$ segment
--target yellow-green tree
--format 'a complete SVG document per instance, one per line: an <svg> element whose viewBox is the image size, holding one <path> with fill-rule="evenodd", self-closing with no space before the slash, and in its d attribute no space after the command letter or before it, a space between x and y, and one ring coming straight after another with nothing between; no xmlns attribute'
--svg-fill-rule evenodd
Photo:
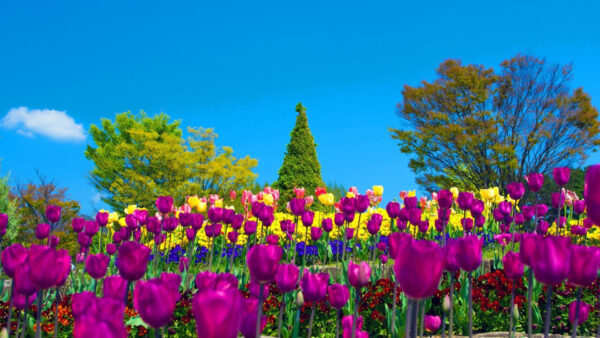
<svg viewBox="0 0 600 338"><path fill-rule="evenodd" d="M534 172L548 173L556 166L571 166L584 161L589 151L594 151L600 142L598 137L600 129L597 109L591 105L591 97L580 88L574 89L570 87L573 74L571 65L548 64L545 60L525 55L518 55L502 63L498 72L480 65L463 65L459 60L448 60L442 63L437 70L438 78L432 82L424 82L418 87L405 86L403 92L403 102L398 105L398 113L405 123L402 129L391 129L393 139L398 140L401 152L411 155L409 166L417 175L417 182L428 191L455 186L464 189L495 186L504 187L511 181L523 181L524 175Z"/></svg>
<svg viewBox="0 0 600 338"><path fill-rule="evenodd" d="M137 115L128 112L117 115L114 122L108 119L102 119L102 129L94 125L90 126L90 133L96 146L88 145L84 156L94 162L95 166L90 175L91 181L101 194L103 200L115 210L122 210L128 205L133 204L152 209L157 195L172 195L178 205L182 203L187 195L225 194L230 190L240 189L255 181L256 175L251 171L257 164L257 160L246 157L239 159L233 156L233 150L229 147L216 147L215 142L217 135L210 129L196 128L188 128L189 137L185 140L182 136L179 121L172 121L163 113L150 118L143 112Z"/></svg>

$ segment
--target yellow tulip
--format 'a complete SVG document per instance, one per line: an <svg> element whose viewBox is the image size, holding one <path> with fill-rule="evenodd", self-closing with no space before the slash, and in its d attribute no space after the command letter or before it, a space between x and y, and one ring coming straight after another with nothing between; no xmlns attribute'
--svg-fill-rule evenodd
<svg viewBox="0 0 600 338"><path fill-rule="evenodd" d="M131 214L137 209L137 205L131 205L127 206L124 210L125 213L127 214Z"/></svg>
<svg viewBox="0 0 600 338"><path fill-rule="evenodd" d="M415 197L416 195L416 190L412 190L408 192L408 197Z"/></svg>
<svg viewBox="0 0 600 338"><path fill-rule="evenodd" d="M457 187L454 187L450 188L450 190L451 194L452 192L453 198L453 199L457 199L459 192L458 188Z"/></svg>
<svg viewBox="0 0 600 338"><path fill-rule="evenodd" d="M207 207L207 203L202 201L201 200L198 204L197 208L198 212L202 213L206 211Z"/></svg>
<svg viewBox="0 0 600 338"><path fill-rule="evenodd" d="M199 206L200 200L198 196L194 195L195 196L189 196L187 201L188 205L190 205L191 208L196 208L196 210Z"/></svg>
<svg viewBox="0 0 600 338"><path fill-rule="evenodd" d="M273 204L274 200L273 195L271 194L264 194L263 197L263 203L270 206Z"/></svg>
<svg viewBox="0 0 600 338"><path fill-rule="evenodd" d="M373 192L375 196L382 196L383 194L384 189L382 185L376 185L372 187Z"/></svg>
<svg viewBox="0 0 600 338"><path fill-rule="evenodd" d="M223 199L217 199L215 202L215 207L217 207L222 208L223 206Z"/></svg>
<svg viewBox="0 0 600 338"><path fill-rule="evenodd" d="M120 218L118 221L118 222L121 227L125 227L126 225L126 223L125 218Z"/></svg>
<svg viewBox="0 0 600 338"><path fill-rule="evenodd" d="M334 205L335 201L334 200L334 195L331 193L325 193L327 194L322 194L318 196L319 201L324 205L326 206L330 206Z"/></svg>
<svg viewBox="0 0 600 338"><path fill-rule="evenodd" d="M352 192L347 192L346 195L347 198L354 198L355 196L356 195Z"/></svg>
<svg viewBox="0 0 600 338"><path fill-rule="evenodd" d="M119 218L119 216L117 212L111 212L113 213L109 213L108 223L118 222Z"/></svg>

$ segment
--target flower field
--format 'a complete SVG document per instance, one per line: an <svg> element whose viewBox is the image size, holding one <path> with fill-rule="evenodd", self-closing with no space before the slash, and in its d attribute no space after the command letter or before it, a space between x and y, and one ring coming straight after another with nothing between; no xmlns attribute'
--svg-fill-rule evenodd
<svg viewBox="0 0 600 338"><path fill-rule="evenodd" d="M420 199L412 192L402 192L383 206L383 187L377 185L362 194L353 187L339 201L322 187L309 192L297 187L290 202L280 205L279 191L267 187L257 195L249 191L232 192L227 196L187 196L183 205L174 205L172 196L158 196L154 206L130 206L123 210L98 212L94 219L74 218L71 230L77 234L78 250L74 254L64 249L52 230L61 217L61 208L49 205L45 215L47 221L36 228L37 243L15 243L2 250L3 280L10 280L10 287L4 287L0 304L0 323L8 336L109 337L139 336L255 337L261 335L284 337L377 337L469 335L496 331L593 336L600 333L600 166L591 166L586 173L584 199L564 188L569 180L568 168L555 168L552 179L560 188L548 202L536 198L544 183L543 174L528 174L525 184L516 182L504 187L475 191L442 190ZM521 202L528 189L535 196L533 204ZM7 216L0 213L0 230L6 232Z"/></svg>

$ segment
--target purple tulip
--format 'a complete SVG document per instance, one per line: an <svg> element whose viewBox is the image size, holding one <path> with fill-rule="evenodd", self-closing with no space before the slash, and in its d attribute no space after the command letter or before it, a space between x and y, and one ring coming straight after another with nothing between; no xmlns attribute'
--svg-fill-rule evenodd
<svg viewBox="0 0 600 338"><path fill-rule="evenodd" d="M459 192L457 199L457 203L460 209L463 210L469 210L471 209L474 198L474 197L473 193L469 192Z"/></svg>
<svg viewBox="0 0 600 338"><path fill-rule="evenodd" d="M418 208L417 207L418 205L418 201L417 197L413 196L408 196L403 199L405 208L410 209Z"/></svg>
<svg viewBox="0 0 600 338"><path fill-rule="evenodd" d="M46 208L45 213L46 219L51 223L56 223L60 220L61 212L61 206L49 205Z"/></svg>
<svg viewBox="0 0 600 338"><path fill-rule="evenodd" d="M591 285L596 279L598 271L600 267L600 250L596 247L591 247L576 245L572 245L571 248L570 260L568 277L568 281L572 284L584 287Z"/></svg>
<svg viewBox="0 0 600 338"><path fill-rule="evenodd" d="M311 240L314 242L318 241L321 237L323 233L323 229L322 228L312 227L311 230Z"/></svg>
<svg viewBox="0 0 600 338"><path fill-rule="evenodd" d="M68 278L71 271L71 256L67 249L61 249L57 251L57 256L55 268L58 270L58 278L53 286L58 287L63 286L66 282L67 278Z"/></svg>
<svg viewBox="0 0 600 338"><path fill-rule="evenodd" d="M483 201L476 199L474 199L470 210L473 217L481 216L485 208L485 205Z"/></svg>
<svg viewBox="0 0 600 338"><path fill-rule="evenodd" d="M79 233L77 237L78 244L82 247L85 248L89 247L91 243L91 238L85 234L83 233Z"/></svg>
<svg viewBox="0 0 600 338"><path fill-rule="evenodd" d="M474 222L472 218L462 218L461 220L461 224L463 228L467 233L471 232L472 229L474 225Z"/></svg>
<svg viewBox="0 0 600 338"><path fill-rule="evenodd" d="M140 281L136 283L133 295L133 302L135 310L139 313L144 322L155 328L159 328L167 324L171 321L175 307L179 299L179 293L178 289L181 279L179 275L175 274L170 274L179 279L172 283L166 278L156 278L145 281Z"/></svg>
<svg viewBox="0 0 600 338"><path fill-rule="evenodd" d="M437 331L441 325L441 320L439 316L425 315L424 322L424 327L426 331L432 333Z"/></svg>
<svg viewBox="0 0 600 338"><path fill-rule="evenodd" d="M218 223L214 224L206 225L204 229L205 229L205 233L207 237L211 238L212 237L217 237L219 236L221 232L222 226L220 223Z"/></svg>
<svg viewBox="0 0 600 338"><path fill-rule="evenodd" d="M579 312L577 317L577 321L578 325L579 325L587 321L589 315L589 311L592 306L582 301L579 302L579 306L577 306L577 301L574 301L569 304L569 309L568 318L572 325L574 323L577 307L579 307Z"/></svg>
<svg viewBox="0 0 600 338"><path fill-rule="evenodd" d="M553 236L542 236L538 235L536 238L535 246L531 260L531 265L536 279L547 285L553 285L563 281L568 276L571 251L571 242L570 238Z"/></svg>
<svg viewBox="0 0 600 338"><path fill-rule="evenodd" d="M349 299L350 295L349 289L348 289L347 285L336 284L328 285L327 299L332 308L339 309L344 307L347 303Z"/></svg>
<svg viewBox="0 0 600 338"><path fill-rule="evenodd" d="M251 276L259 283L268 283L274 280L278 265L282 255L282 251L281 247L273 245L255 245L250 248L247 257L247 264L249 268Z"/></svg>
<svg viewBox="0 0 600 338"><path fill-rule="evenodd" d="M235 244L236 242L237 244L238 236L238 232L236 231L230 231L227 235L227 240L228 238L230 242Z"/></svg>
<svg viewBox="0 0 600 338"><path fill-rule="evenodd" d="M218 338L237 338L241 325L244 304L242 297L237 289L229 289L227 290L208 290L204 292L198 293L193 297L192 304L193 311L196 322L197 337Z"/></svg>
<svg viewBox="0 0 600 338"><path fill-rule="evenodd" d="M15 275L15 271L17 267L25 263L27 259L28 254L28 250L19 243L15 243L6 248L2 251L1 258L2 265L5 273L14 280Z"/></svg>
<svg viewBox="0 0 600 338"><path fill-rule="evenodd" d="M56 249L46 246L32 244L29 249L28 258L28 263L30 267L29 273L29 277L32 283L39 289L46 289L50 288L56 284L60 276L60 270L55 268L51 269L47 268L56 266L59 256Z"/></svg>
<svg viewBox="0 0 600 338"><path fill-rule="evenodd" d="M446 223L449 221L449 218L451 214L451 209L438 209L438 219Z"/></svg>
<svg viewBox="0 0 600 338"><path fill-rule="evenodd" d="M484 225L486 221L486 220L485 216L480 215L475 218L475 226L479 228L482 228Z"/></svg>
<svg viewBox="0 0 600 338"><path fill-rule="evenodd" d="M60 238L56 236L52 235L50 235L48 241L49 246L53 248L56 248L60 242Z"/></svg>
<svg viewBox="0 0 600 338"><path fill-rule="evenodd" d="M389 202L386 206L386 211L389 217L393 219L398 217L400 212L400 204L397 202Z"/></svg>
<svg viewBox="0 0 600 338"><path fill-rule="evenodd" d="M445 259L445 264L444 268L446 271L454 273L460 270L460 264L458 258L459 253L458 239L449 238L446 244L443 248L443 251Z"/></svg>
<svg viewBox="0 0 600 338"><path fill-rule="evenodd" d="M508 279L516 280L521 278L524 272L524 266L518 254L510 251L506 253L503 259L504 271Z"/></svg>
<svg viewBox="0 0 600 338"><path fill-rule="evenodd" d="M279 241L279 236L275 234L271 234L267 236L266 237L266 243L270 245L277 245Z"/></svg>
<svg viewBox="0 0 600 338"><path fill-rule="evenodd" d="M241 214L235 214L233 217L231 224L233 230L238 230L241 228L244 221L244 216Z"/></svg>
<svg viewBox="0 0 600 338"><path fill-rule="evenodd" d="M305 211L301 216L301 218L302 222L305 227L311 227L314 220L314 212L309 210L310 211Z"/></svg>
<svg viewBox="0 0 600 338"><path fill-rule="evenodd" d="M566 217L562 216L555 219L555 224L557 224L559 228L563 228L566 224Z"/></svg>
<svg viewBox="0 0 600 338"><path fill-rule="evenodd" d="M336 213L334 216L334 222L338 227L343 225L345 221L345 217L343 213Z"/></svg>
<svg viewBox="0 0 600 338"><path fill-rule="evenodd" d="M123 301L124 299L127 288L127 281L118 275L112 275L114 276L109 276L104 279L103 284L103 298L111 298L119 301Z"/></svg>
<svg viewBox="0 0 600 338"><path fill-rule="evenodd" d="M411 234L395 232L388 235L388 242L389 252L390 256L394 259L398 259L398 254L400 254L403 250L402 246L408 243L412 238Z"/></svg>
<svg viewBox="0 0 600 338"><path fill-rule="evenodd" d="M35 300L37 295L34 293L28 296L15 292L12 297L13 305L15 309L19 310L23 310L30 305L33 304Z"/></svg>
<svg viewBox="0 0 600 338"><path fill-rule="evenodd" d="M385 242L378 242L376 245L376 247L379 251L384 252L386 250L387 246Z"/></svg>
<svg viewBox="0 0 600 338"><path fill-rule="evenodd" d="M437 195L437 201L440 208L445 209L449 209L452 207L453 199L453 193L448 190L440 190Z"/></svg>
<svg viewBox="0 0 600 338"><path fill-rule="evenodd" d="M525 178L528 184L529 188L532 192L536 192L540 191L542 187L544 182L544 178L543 174L539 173L530 173L529 175L525 176Z"/></svg>
<svg viewBox="0 0 600 338"><path fill-rule="evenodd" d="M180 212L178 216L179 222L183 227L187 227L191 225L192 223L192 214L190 213L184 212Z"/></svg>
<svg viewBox="0 0 600 338"><path fill-rule="evenodd" d="M380 229L383 220L383 216L381 214L375 213L371 215L371 217L367 223L367 229L371 235L374 235L378 233Z"/></svg>
<svg viewBox="0 0 600 338"><path fill-rule="evenodd" d="M344 214L345 220L348 224L352 223L355 218L355 213L346 213Z"/></svg>
<svg viewBox="0 0 600 338"><path fill-rule="evenodd" d="M563 208L566 196L565 195L562 191L560 192L556 192L551 194L551 204L554 209L559 208Z"/></svg>
<svg viewBox="0 0 600 338"><path fill-rule="evenodd" d="M523 225L525 222L525 218L523 214L521 213L516 213L514 217L514 221L516 225Z"/></svg>
<svg viewBox="0 0 600 338"><path fill-rule="evenodd" d="M99 225L97 222L93 221L86 221L85 229L83 230L84 234L90 237L93 237L99 230Z"/></svg>
<svg viewBox="0 0 600 338"><path fill-rule="evenodd" d="M109 257L101 253L94 255L89 255L86 260L85 264L87 273L94 279L100 279L105 276L110 259Z"/></svg>
<svg viewBox="0 0 600 338"><path fill-rule="evenodd" d="M401 287L408 296L414 299L423 299L433 296L437 290L444 267L444 255L442 250L438 244L432 241L424 240L417 241L410 239L403 244L397 254L394 269L396 276Z"/></svg>
<svg viewBox="0 0 600 338"><path fill-rule="evenodd" d="M252 279L251 278L248 288L248 290L251 296L257 299L260 297L261 287L262 287L263 298L266 299L269 297L270 286L271 285L267 283L263 284L259 284L256 280Z"/></svg>
<svg viewBox="0 0 600 338"><path fill-rule="evenodd" d="M353 325L355 328L354 336L357 338L368 338L368 334L366 331L362 331L363 321L363 317L359 316L357 320L356 325L354 323L354 316L352 315L342 317L343 338L348 338L352 336Z"/></svg>
<svg viewBox="0 0 600 338"><path fill-rule="evenodd" d="M348 264L348 278L350 285L357 289L359 289L369 284L371 274L371 270L367 262L362 262L356 265L351 259Z"/></svg>
<svg viewBox="0 0 600 338"><path fill-rule="evenodd" d="M134 210L133 214L136 218L137 219L139 224L145 225L147 223L148 217L148 211L146 210L141 209L138 209Z"/></svg>
<svg viewBox="0 0 600 338"><path fill-rule="evenodd" d="M170 196L161 196L157 198L156 203L156 207L159 212L163 214L165 214L170 213L173 209L173 198Z"/></svg>
<svg viewBox="0 0 600 338"><path fill-rule="evenodd" d="M525 188L523 184L519 182L512 182L511 184L510 182L506 188L507 192L511 198L511 199L516 200L520 200L524 194L525 192Z"/></svg>
<svg viewBox="0 0 600 338"><path fill-rule="evenodd" d="M128 229L133 231L134 230L138 227L138 219L132 214L128 214L125 218L126 225Z"/></svg>
<svg viewBox="0 0 600 338"><path fill-rule="evenodd" d="M75 321L73 329L73 337L77 338L98 337L125 337L127 334L123 320L124 304L115 300L108 298L101 298L97 299L94 297L92 302L86 302L85 312L78 317Z"/></svg>
<svg viewBox="0 0 600 338"><path fill-rule="evenodd" d="M129 241L122 243L118 250L117 267L121 276L128 281L136 281L143 277L146 271L149 257L151 250L144 245L134 242Z"/></svg>
<svg viewBox="0 0 600 338"><path fill-rule="evenodd" d="M46 239L49 235L50 231L51 228L49 224L44 223L40 223L36 228L35 233L36 238L40 240Z"/></svg>
<svg viewBox="0 0 600 338"><path fill-rule="evenodd" d="M241 324L240 331L245 338L256 338L256 329L258 310L258 300L255 298L248 298L244 299L244 303L242 315L242 320ZM261 319L259 331L259 335L263 330L267 323L267 317L262 315Z"/></svg>
<svg viewBox="0 0 600 338"><path fill-rule="evenodd" d="M95 217L96 222L102 227L104 227L107 225L109 217L109 213L107 212L98 212Z"/></svg>
<svg viewBox="0 0 600 338"><path fill-rule="evenodd" d="M548 211L548 206L545 204L536 204L535 207L536 218L542 218Z"/></svg>
<svg viewBox="0 0 600 338"><path fill-rule="evenodd" d="M322 300L326 297L329 280L330 277L328 273L312 273L305 269L304 273L301 279L300 284L305 301L316 302Z"/></svg>
<svg viewBox="0 0 600 338"><path fill-rule="evenodd" d="M106 244L106 252L111 256L116 252L117 248L115 244L113 243L110 243Z"/></svg>
<svg viewBox="0 0 600 338"><path fill-rule="evenodd" d="M222 222L229 225L232 223L235 215L235 211L232 209L223 209Z"/></svg>
<svg viewBox="0 0 600 338"><path fill-rule="evenodd" d="M30 277L30 264L26 263L20 265L16 267L14 274L14 280L13 280L15 287L15 292L28 296L38 291L37 287L33 282Z"/></svg>
<svg viewBox="0 0 600 338"><path fill-rule="evenodd" d="M289 205L290 203L290 208L292 212L295 216L300 216L304 213L306 205L306 200L303 198L294 198L290 200Z"/></svg>
<svg viewBox="0 0 600 338"><path fill-rule="evenodd" d="M549 223L544 220L540 219L536 228L536 232L543 235L547 234L549 227Z"/></svg>
<svg viewBox="0 0 600 338"><path fill-rule="evenodd" d="M418 225L421 221L422 210L418 208L411 208L413 209L408 209L408 219L410 223L414 225Z"/></svg>
<svg viewBox="0 0 600 338"><path fill-rule="evenodd" d="M345 230L345 234L346 240L351 240L353 238L354 234L354 228L346 228Z"/></svg>
<svg viewBox="0 0 600 338"><path fill-rule="evenodd" d="M166 217L164 220L164 222L163 227L166 232L171 232L175 230L179 224L179 220L175 217Z"/></svg>
<svg viewBox="0 0 600 338"><path fill-rule="evenodd" d="M8 224L8 216L4 213L0 213L0 229L6 229Z"/></svg>
<svg viewBox="0 0 600 338"><path fill-rule="evenodd" d="M585 210L585 200L578 200L573 202L573 212L579 215L583 214Z"/></svg>
<svg viewBox="0 0 600 338"><path fill-rule="evenodd" d="M299 272L298 267L294 264L282 264L278 266L277 272L275 276L275 281L277 286L281 291L283 293L287 293L292 291L296 289L298 280Z"/></svg>
<svg viewBox="0 0 600 338"><path fill-rule="evenodd" d="M202 214L192 214L192 221L191 226L195 231L199 231L201 229L204 222L204 218Z"/></svg>
<svg viewBox="0 0 600 338"><path fill-rule="evenodd" d="M553 169L553 178L555 183L560 187L564 186L569 182L570 174L570 169L567 167L558 167Z"/></svg>
<svg viewBox="0 0 600 338"><path fill-rule="evenodd" d="M287 229L287 233L291 235L294 234L296 226L296 224L292 222L291 221L288 225Z"/></svg>
<svg viewBox="0 0 600 338"><path fill-rule="evenodd" d="M571 225L571 233L574 235L579 236L583 236L587 234L587 228L580 226L573 225L572 227Z"/></svg>
<svg viewBox="0 0 600 338"><path fill-rule="evenodd" d="M368 196L366 195L358 195L356 198L356 211L359 213L364 213L368 208L370 204L370 200Z"/></svg>
<svg viewBox="0 0 600 338"><path fill-rule="evenodd" d="M470 272L473 271L479 267L482 261L482 253L483 239L481 239L476 235L470 235L459 239L458 244L458 260L462 270Z"/></svg>
<svg viewBox="0 0 600 338"><path fill-rule="evenodd" d="M321 223L321 228L325 231L329 233L330 232L333 230L333 220L332 222L331 218L324 218Z"/></svg>
<svg viewBox="0 0 600 338"><path fill-rule="evenodd" d="M585 204L587 212L587 216L593 224L600 225L600 165L594 165L589 167L586 173L585 180L584 197L585 195Z"/></svg>
<svg viewBox="0 0 600 338"><path fill-rule="evenodd" d="M341 211L345 214L354 214L356 211L356 198L352 198L344 197L346 198L341 198L339 203Z"/></svg>
<svg viewBox="0 0 600 338"><path fill-rule="evenodd" d="M255 233L256 233L257 228L257 224L255 221L247 220L244 224L244 231L246 235L251 235Z"/></svg>
<svg viewBox="0 0 600 338"><path fill-rule="evenodd" d="M82 231L85 225L85 221L86 222L84 218L77 217L72 219L72 228L74 232L78 233Z"/></svg>
<svg viewBox="0 0 600 338"><path fill-rule="evenodd" d="M525 221L529 221L533 218L535 211L535 207L533 206L528 206L526 205L521 208L521 212L523 216Z"/></svg>

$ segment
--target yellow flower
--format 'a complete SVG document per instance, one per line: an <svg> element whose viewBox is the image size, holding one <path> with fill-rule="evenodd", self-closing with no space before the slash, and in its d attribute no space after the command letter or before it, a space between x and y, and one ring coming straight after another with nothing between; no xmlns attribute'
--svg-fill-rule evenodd
<svg viewBox="0 0 600 338"><path fill-rule="evenodd" d="M415 197L416 195L416 190L412 190L408 192L408 197Z"/></svg>
<svg viewBox="0 0 600 338"><path fill-rule="evenodd" d="M196 195L192 196L189 196L187 201L191 208L198 208L199 206L200 200L198 196Z"/></svg>
<svg viewBox="0 0 600 338"><path fill-rule="evenodd" d="M203 201L201 201L198 203L197 210L198 212L202 213L206 211L207 207L207 203Z"/></svg>
<svg viewBox="0 0 600 338"><path fill-rule="evenodd" d="M121 227L125 227L126 225L126 223L125 218L120 218L118 221L118 222Z"/></svg>
<svg viewBox="0 0 600 338"><path fill-rule="evenodd" d="M222 208L223 206L223 199L217 199L215 202L215 207L217 207Z"/></svg>
<svg viewBox="0 0 600 338"><path fill-rule="evenodd" d="M382 196L383 194L384 189L382 185L376 185L372 187L373 192L375 196Z"/></svg>
<svg viewBox="0 0 600 338"><path fill-rule="evenodd" d="M127 214L131 214L137 209L137 205L131 205L127 206L124 210L125 213Z"/></svg>
<svg viewBox="0 0 600 338"><path fill-rule="evenodd" d="M494 189L490 188L491 189L481 189L480 192L481 198L485 201L491 202L494 201L495 193L494 194Z"/></svg>
<svg viewBox="0 0 600 338"><path fill-rule="evenodd" d="M273 204L274 200L273 195L271 194L264 194L263 197L263 203L270 206Z"/></svg>
<svg viewBox="0 0 600 338"><path fill-rule="evenodd" d="M355 197L355 194L352 192L347 192L346 195L347 198L351 198Z"/></svg>
<svg viewBox="0 0 600 338"><path fill-rule="evenodd" d="M330 206L334 205L335 202L333 193L325 193L327 194L322 194L318 196L319 201L324 205L326 206Z"/></svg>
<svg viewBox="0 0 600 338"><path fill-rule="evenodd" d="M108 223L118 222L119 218L119 216L117 212L111 212L113 213L109 213Z"/></svg>
<svg viewBox="0 0 600 338"><path fill-rule="evenodd" d="M458 188L457 187L454 187L450 188L450 190L451 194L452 192L453 198L453 199L457 199L459 192Z"/></svg>

